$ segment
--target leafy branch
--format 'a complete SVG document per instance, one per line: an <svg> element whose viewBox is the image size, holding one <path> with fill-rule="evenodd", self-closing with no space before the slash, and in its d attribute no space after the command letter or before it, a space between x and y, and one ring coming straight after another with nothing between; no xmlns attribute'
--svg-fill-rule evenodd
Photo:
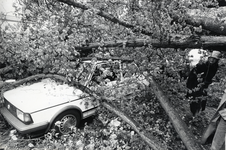
<svg viewBox="0 0 226 150"><path fill-rule="evenodd" d="M153 33L141 27L137 28L136 26L123 21L117 18L112 15L105 12L101 10L96 9L86 5L76 2L72 0L58 0L58 1L72 6L75 7L85 10L93 10L95 14L99 15L99 16L103 17L108 20L114 23L124 26L124 27L132 29L135 32L141 32L143 34L151 36Z"/></svg>

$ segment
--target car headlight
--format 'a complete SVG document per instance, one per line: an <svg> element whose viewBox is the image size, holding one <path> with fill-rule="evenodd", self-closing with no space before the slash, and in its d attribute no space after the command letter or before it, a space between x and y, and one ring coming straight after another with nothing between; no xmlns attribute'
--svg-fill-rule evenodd
<svg viewBox="0 0 226 150"><path fill-rule="evenodd" d="M34 122L33 121L30 115L31 114L25 113L23 112L18 109L16 111L17 116L20 120L26 124L30 124Z"/></svg>

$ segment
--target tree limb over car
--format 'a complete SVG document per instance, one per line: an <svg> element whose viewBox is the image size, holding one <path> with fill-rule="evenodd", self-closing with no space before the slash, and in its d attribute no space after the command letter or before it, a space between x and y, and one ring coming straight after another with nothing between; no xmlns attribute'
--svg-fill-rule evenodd
<svg viewBox="0 0 226 150"><path fill-rule="evenodd" d="M152 135L140 127L139 126L135 121L123 112L114 107L109 103L110 99L104 96L97 94L93 91L87 87L84 86L79 83L74 81L71 83L69 83L67 79L63 76L54 74L38 74L10 83L5 85L1 91L1 98L3 98L3 92L12 88L18 87L19 86L25 83L34 81L35 80L43 79L48 78L52 78L55 80L59 80L70 85L72 85L81 90L92 96L97 99L102 101L102 106L114 113L131 126L140 136L152 149L157 150L161 150L166 149L166 145L165 145L157 139Z"/></svg>
<svg viewBox="0 0 226 150"><path fill-rule="evenodd" d="M105 96L96 93L87 87L84 86L79 83L74 81L70 84L68 81L64 76L52 74L37 74L11 83L5 84L2 88L2 93L7 90L13 88L17 87L23 84L28 82L32 82L32 81L46 78L50 78L64 82L74 86L79 89L96 98L97 99L102 101L101 103L105 108L114 113L131 126L140 136L150 147L156 150L159 150L166 149L166 147L163 143L158 140L153 136L140 127L139 126L133 119L129 117L123 112L114 107L109 103L110 99ZM168 100L162 91L159 87L155 82L153 78L146 77L150 82L151 83L151 87L160 102L165 110L178 134L179 134L182 140L186 146L188 150L201 150L201 147L195 141L194 135L190 132L186 125L180 118L177 113L173 108ZM3 96L1 93L1 97Z"/></svg>

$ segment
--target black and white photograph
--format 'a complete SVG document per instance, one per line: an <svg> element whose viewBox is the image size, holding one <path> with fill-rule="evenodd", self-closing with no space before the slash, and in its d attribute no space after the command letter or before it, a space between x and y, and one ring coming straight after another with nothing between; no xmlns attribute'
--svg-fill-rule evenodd
<svg viewBox="0 0 226 150"><path fill-rule="evenodd" d="M226 150L226 0L0 0L0 150Z"/></svg>

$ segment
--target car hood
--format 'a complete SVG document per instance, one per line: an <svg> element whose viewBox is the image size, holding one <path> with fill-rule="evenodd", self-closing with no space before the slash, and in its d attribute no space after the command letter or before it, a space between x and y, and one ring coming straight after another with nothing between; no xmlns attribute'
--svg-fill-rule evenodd
<svg viewBox="0 0 226 150"><path fill-rule="evenodd" d="M4 92L4 97L5 99L16 107L24 112L30 113L42 109L71 101L72 100L79 99L81 96L83 92L80 90L70 86L66 84L60 84L50 79L45 79L41 81L31 84L32 85L21 86L11 90Z"/></svg>

